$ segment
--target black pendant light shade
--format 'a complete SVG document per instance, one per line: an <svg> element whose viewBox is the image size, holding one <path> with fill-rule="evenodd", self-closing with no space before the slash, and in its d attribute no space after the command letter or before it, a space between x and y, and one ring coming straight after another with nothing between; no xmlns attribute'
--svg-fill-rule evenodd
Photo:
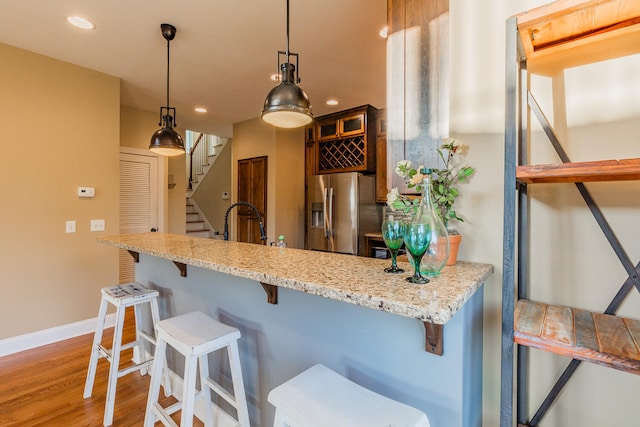
<svg viewBox="0 0 640 427"><path fill-rule="evenodd" d="M149 148L152 151L158 154L166 156L173 156L185 153L185 151L183 139L179 133L169 126L164 126L164 127L156 131L152 136Z"/></svg>
<svg viewBox="0 0 640 427"><path fill-rule="evenodd" d="M149 147L151 151L164 156L175 156L185 153L185 149L183 139L180 134L173 129L176 115L175 108L169 107L169 71L170 59L169 55L170 49L170 41L175 38L176 28L170 24L162 23L161 28L163 37L167 40L167 102L166 106L160 108L160 124L162 128L158 130L152 135Z"/></svg>
<svg viewBox="0 0 640 427"><path fill-rule="evenodd" d="M287 47L286 51L278 51L278 63L280 71L281 83L270 91L265 100L264 106L261 117L264 121L277 127L290 128L294 128L306 125L313 120L313 116L310 102L305 92L295 84L301 82L297 72L298 54L289 52L289 0L286 1L287 14L286 18L287 24ZM286 56L286 62L280 64L280 55ZM296 60L296 65L292 64L289 59L293 56Z"/></svg>

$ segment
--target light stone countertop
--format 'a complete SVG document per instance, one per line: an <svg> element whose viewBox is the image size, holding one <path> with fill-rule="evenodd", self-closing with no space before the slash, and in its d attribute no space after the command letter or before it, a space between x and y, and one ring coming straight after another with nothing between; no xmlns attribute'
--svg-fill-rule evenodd
<svg viewBox="0 0 640 427"><path fill-rule="evenodd" d="M404 279L413 273L412 267L406 262L397 263L406 273L398 274L384 273L383 269L389 266L391 261L357 256L227 241L160 233L144 233L97 237L98 242L140 253L154 256L189 265L295 290L437 324L446 324L493 272L493 265L458 261L455 266L445 267L439 277L431 278L429 283L422 285L411 284ZM175 276L179 277L178 269Z"/></svg>

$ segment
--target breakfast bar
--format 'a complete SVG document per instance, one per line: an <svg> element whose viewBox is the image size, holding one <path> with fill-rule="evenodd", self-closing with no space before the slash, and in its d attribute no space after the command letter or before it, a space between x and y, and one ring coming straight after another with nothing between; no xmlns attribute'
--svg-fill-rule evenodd
<svg viewBox="0 0 640 427"><path fill-rule="evenodd" d="M483 284L493 271L492 265L464 262L444 268L440 276L423 285L416 285L405 281L412 271L408 263L400 263L407 273L395 275L382 272L390 261L371 258L158 233L146 233L99 237L99 242L129 251L136 261L136 281L160 291L162 319L197 310L241 330L240 350L252 425L270 426L273 421L273 409L265 398L270 390L316 363L322 363L362 386L422 410L428 415L432 426L480 426L482 418L482 332Z"/></svg>

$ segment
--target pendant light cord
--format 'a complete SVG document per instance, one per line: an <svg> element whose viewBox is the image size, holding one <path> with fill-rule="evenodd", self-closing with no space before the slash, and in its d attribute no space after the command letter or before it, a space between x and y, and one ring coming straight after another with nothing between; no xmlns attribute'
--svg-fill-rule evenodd
<svg viewBox="0 0 640 427"><path fill-rule="evenodd" d="M171 40L167 39L167 87L167 103L166 105L168 109L170 105L169 102L169 83L170 63L170 41Z"/></svg>
<svg viewBox="0 0 640 427"><path fill-rule="evenodd" d="M287 0L286 3L286 49L287 63L291 62L290 61L289 39L289 0Z"/></svg>

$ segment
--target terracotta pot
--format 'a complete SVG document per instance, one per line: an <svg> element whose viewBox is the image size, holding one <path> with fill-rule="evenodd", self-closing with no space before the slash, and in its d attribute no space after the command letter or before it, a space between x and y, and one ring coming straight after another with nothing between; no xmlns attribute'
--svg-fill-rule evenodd
<svg viewBox="0 0 640 427"><path fill-rule="evenodd" d="M462 239L462 236L458 234L458 235L448 235L449 241L449 257L446 263L446 266L451 266L456 264L457 260L457 255L460 243Z"/></svg>

